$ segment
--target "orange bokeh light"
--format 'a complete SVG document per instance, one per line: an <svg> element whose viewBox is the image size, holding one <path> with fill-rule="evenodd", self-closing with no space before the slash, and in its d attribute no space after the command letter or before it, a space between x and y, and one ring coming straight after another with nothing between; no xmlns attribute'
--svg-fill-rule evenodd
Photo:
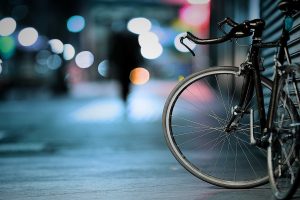
<svg viewBox="0 0 300 200"><path fill-rule="evenodd" d="M149 81L150 75L149 71L147 69L140 67L133 69L130 74L130 79L133 84L137 85L141 85L147 83Z"/></svg>

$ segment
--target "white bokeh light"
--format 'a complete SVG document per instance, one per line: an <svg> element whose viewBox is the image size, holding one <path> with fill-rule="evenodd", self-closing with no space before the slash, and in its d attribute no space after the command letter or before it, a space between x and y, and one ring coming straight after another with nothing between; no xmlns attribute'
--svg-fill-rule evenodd
<svg viewBox="0 0 300 200"><path fill-rule="evenodd" d="M70 44L65 44L63 48L64 49L63 52L63 58L66 60L70 60L74 57L75 53L75 48Z"/></svg>
<svg viewBox="0 0 300 200"><path fill-rule="evenodd" d="M61 40L57 39L50 39L52 40L48 40L50 41L48 42L51 48L51 51L54 53L59 54L63 53L64 49L64 46Z"/></svg>
<svg viewBox="0 0 300 200"><path fill-rule="evenodd" d="M13 18L9 17L7 17L0 20L0 36L8 36L10 35L15 31L16 27L16 22Z"/></svg>
<svg viewBox="0 0 300 200"><path fill-rule="evenodd" d="M158 37L155 33L151 32L147 32L140 34L138 38L138 41L141 47L145 45L148 45L150 43L157 43L159 42L159 38Z"/></svg>
<svg viewBox="0 0 300 200"><path fill-rule="evenodd" d="M83 51L79 53L78 53L75 58L75 63L76 63L78 67L82 68L86 68L90 67L93 63L94 61L94 57L92 53L88 51Z"/></svg>
<svg viewBox="0 0 300 200"><path fill-rule="evenodd" d="M25 28L20 31L18 35L18 39L19 43L23 46L30 46L34 44L37 40L38 38L38 34L37 30L31 27L27 27L29 28Z"/></svg>
<svg viewBox="0 0 300 200"><path fill-rule="evenodd" d="M142 46L141 51L142 56L147 59L155 59L159 57L163 52L163 48L161 44L159 43L154 43L150 44Z"/></svg>
<svg viewBox="0 0 300 200"><path fill-rule="evenodd" d="M177 35L174 40L174 44L176 49L181 52L189 52L189 50L184 46L180 43L180 37L184 36L187 34L185 33L181 33ZM189 48L193 50L196 46L196 44L191 41L187 39L185 39L184 42Z"/></svg>
<svg viewBox="0 0 300 200"><path fill-rule="evenodd" d="M127 25L127 29L132 32L136 34L143 34L141 33L149 32L151 28L152 24L150 20L147 19L142 17L137 17L139 18L134 18L129 21Z"/></svg>

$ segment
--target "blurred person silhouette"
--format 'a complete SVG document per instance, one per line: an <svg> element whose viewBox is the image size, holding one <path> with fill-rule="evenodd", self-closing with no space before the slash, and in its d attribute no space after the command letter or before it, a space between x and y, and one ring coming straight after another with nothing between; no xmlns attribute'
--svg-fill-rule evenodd
<svg viewBox="0 0 300 200"><path fill-rule="evenodd" d="M138 35L132 33L127 30L125 22L118 22L113 25L118 27L113 27L111 32L109 36L110 36L108 47L108 58L109 64L112 69L112 76L118 81L120 88L120 94L122 99L127 107L128 96L130 92L130 74L131 70L139 66L143 61L140 51L140 47L138 41Z"/></svg>

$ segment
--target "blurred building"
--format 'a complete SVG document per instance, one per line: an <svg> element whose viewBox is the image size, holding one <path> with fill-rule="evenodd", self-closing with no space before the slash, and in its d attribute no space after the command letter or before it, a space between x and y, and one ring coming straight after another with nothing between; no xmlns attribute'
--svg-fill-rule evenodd
<svg viewBox="0 0 300 200"><path fill-rule="evenodd" d="M92 0L85 1L81 0L65 0L57 2L46 0L2 0L0 8L0 55L3 62L0 72L0 93L3 98L9 96L10 90L24 91L28 88L32 88L57 94L65 94L72 85L88 81L98 82L110 80L112 78L110 66L107 61L109 44L108 39L111 32L124 29L128 29L138 35L141 48L141 55L145 58L145 62L140 67L148 71L149 76L136 84L145 84L150 79L175 80L212 65L237 65L244 60L247 52L247 46L241 47L248 44L249 39L238 40L238 44L234 41L218 45L193 47L197 55L194 59L178 42L178 35L183 32L190 31L203 38L219 36L223 33L219 30L216 23L229 16L236 21L241 22L246 19L254 19L261 15L270 19L267 23L267 27L278 33L278 28L273 30L269 24L279 17L278 11L273 13L277 5L257 0L240 1L236 0L223 1L211 0Z"/></svg>

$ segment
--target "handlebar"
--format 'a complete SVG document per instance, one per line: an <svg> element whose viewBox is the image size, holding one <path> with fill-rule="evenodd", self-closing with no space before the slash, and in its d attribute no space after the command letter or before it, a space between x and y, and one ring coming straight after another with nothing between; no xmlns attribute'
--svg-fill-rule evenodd
<svg viewBox="0 0 300 200"><path fill-rule="evenodd" d="M243 21L245 22L239 24L235 22L231 19L230 18L226 18L218 24L221 29L224 24L226 24L233 28L227 33L221 37L206 39L202 39L197 37L188 31L186 35L180 38L180 42L191 52L194 57L195 53L184 43L184 39L187 39L197 44L203 45L208 44L216 44L224 42L230 40L234 38L241 38L251 36L253 33L252 29L253 30L263 30L265 22L261 19L256 19L249 21Z"/></svg>

